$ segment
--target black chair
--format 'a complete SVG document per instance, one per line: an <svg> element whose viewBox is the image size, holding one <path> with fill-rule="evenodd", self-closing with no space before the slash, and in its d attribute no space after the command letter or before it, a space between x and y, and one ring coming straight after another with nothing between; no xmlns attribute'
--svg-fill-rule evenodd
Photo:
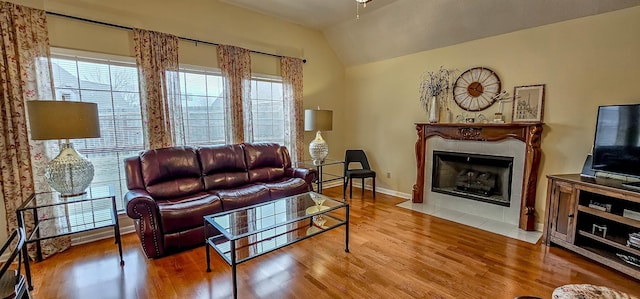
<svg viewBox="0 0 640 299"><path fill-rule="evenodd" d="M20 272L22 263L22 251L26 238L25 232L23 228L18 228L10 236L0 251L0 256L5 254L6 250L10 248L11 252L7 260L0 269L0 298L8 298L31 299L30 295L28 291L26 281L24 277ZM17 257L17 269L9 269L16 259Z"/></svg>
<svg viewBox="0 0 640 299"><path fill-rule="evenodd" d="M347 150L345 154L344 169L343 196L343 198L346 197L346 192L347 182L350 186L350 198L352 198L352 182L353 178L362 178L362 193L364 196L364 191L365 187L364 180L366 178L373 178L372 188L373 186L373 197L375 200L375 184L376 172L371 169L366 155L363 150ZM351 163L361 163L361 168L357 169L351 169L350 166Z"/></svg>

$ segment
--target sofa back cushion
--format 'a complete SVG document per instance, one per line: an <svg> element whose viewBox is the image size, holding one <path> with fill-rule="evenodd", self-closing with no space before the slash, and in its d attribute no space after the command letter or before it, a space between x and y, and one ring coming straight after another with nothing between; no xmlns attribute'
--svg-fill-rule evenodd
<svg viewBox="0 0 640 299"><path fill-rule="evenodd" d="M249 182L265 182L277 180L284 176L284 160L282 148L280 145L273 143L257 143L253 144L244 144L245 154L249 177Z"/></svg>
<svg viewBox="0 0 640 299"><path fill-rule="evenodd" d="M245 161L244 151L241 144L228 145L203 147L198 149L198 151L202 167L202 174L205 190L221 189L228 189L247 184L249 182L249 178Z"/></svg>
<svg viewBox="0 0 640 299"><path fill-rule="evenodd" d="M282 151L284 167L285 169L290 168L292 168L292 164L289 151L288 150L285 146L281 146L280 149Z"/></svg>
<svg viewBox="0 0 640 299"><path fill-rule="evenodd" d="M145 189L144 181L143 180L141 171L140 158L138 155L133 157L129 157L124 159L125 169L125 174L127 185L128 190L141 189Z"/></svg>
<svg viewBox="0 0 640 299"><path fill-rule="evenodd" d="M152 150L148 150L140 154L141 171L145 188L154 199L165 199L186 196L204 191L204 189L201 177L201 169L197 154L195 149L187 146L181 147L174 147Z"/></svg>

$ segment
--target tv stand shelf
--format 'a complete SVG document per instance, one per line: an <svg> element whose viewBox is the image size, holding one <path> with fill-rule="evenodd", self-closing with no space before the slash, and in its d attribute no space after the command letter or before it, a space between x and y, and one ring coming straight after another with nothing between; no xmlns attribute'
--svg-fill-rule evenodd
<svg viewBox="0 0 640 299"><path fill-rule="evenodd" d="M622 185L625 189L626 188L636 191L640 191L640 182L634 182L630 183L622 183Z"/></svg>
<svg viewBox="0 0 640 299"><path fill-rule="evenodd" d="M640 280L640 267L624 261L619 255L623 255L628 259L635 259L640 260L640 248L628 246L629 234L640 232L640 221L632 218L623 216L625 210L640 212L640 192L628 189L621 180L602 178L585 178L576 173L568 175L548 175L547 204L547 210L545 216L544 241L547 246L554 244L575 252Z"/></svg>

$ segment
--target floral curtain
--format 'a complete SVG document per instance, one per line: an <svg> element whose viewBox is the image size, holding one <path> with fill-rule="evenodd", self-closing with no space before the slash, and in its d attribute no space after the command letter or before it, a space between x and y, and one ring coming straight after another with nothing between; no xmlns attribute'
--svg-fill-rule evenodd
<svg viewBox="0 0 640 299"><path fill-rule="evenodd" d="M281 57L281 72L283 81L285 112L284 118L285 120L285 146L290 149L291 157L294 166L297 161L302 161L304 157L304 125L303 102L303 62L301 59L288 57Z"/></svg>
<svg viewBox="0 0 640 299"><path fill-rule="evenodd" d="M17 228L16 210L32 193L51 191L43 176L48 158L44 142L30 140L28 132L26 101L53 98L49 43L45 11L26 7L6 2L0 2L0 54L4 59L0 59L0 188L5 205L8 234ZM46 240L41 243L44 258L66 249L71 245L69 236ZM28 235L33 230L34 223L32 217L26 217L25 224ZM51 201L53 197L42 197ZM41 227L41 229L52 229L49 227ZM30 254L34 255L31 247ZM40 211L45 214L49 211Z"/></svg>
<svg viewBox="0 0 640 299"><path fill-rule="evenodd" d="M218 60L225 86L225 92L224 96L225 102L226 115L232 115L231 119L225 122L226 131L232 134L227 134L226 141L227 144L233 144L253 141L253 131L251 101L250 97L251 93L251 59L249 50L233 46L225 45L218 45Z"/></svg>
<svg viewBox="0 0 640 299"><path fill-rule="evenodd" d="M182 107L179 94L179 86L178 37L163 33L138 29L134 29L133 32L135 52L139 75L139 82L141 90L141 102L143 122L145 129L145 148L152 149L167 147L178 144L184 144L184 130L182 118Z"/></svg>

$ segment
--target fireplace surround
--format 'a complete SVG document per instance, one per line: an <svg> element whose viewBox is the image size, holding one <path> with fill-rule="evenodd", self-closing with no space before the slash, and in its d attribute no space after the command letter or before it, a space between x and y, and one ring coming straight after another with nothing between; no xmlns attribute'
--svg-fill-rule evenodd
<svg viewBox="0 0 640 299"><path fill-rule="evenodd" d="M488 124L437 123L416 123L418 138L415 146L417 178L413 187L412 200L414 204L423 202L425 179L426 141L429 137L438 136L450 140L464 140L484 142L493 142L508 139L513 139L524 142L524 167L520 205L519 228L530 231L535 229L535 204L537 181L541 152L540 148L543 123L536 122L534 123Z"/></svg>

